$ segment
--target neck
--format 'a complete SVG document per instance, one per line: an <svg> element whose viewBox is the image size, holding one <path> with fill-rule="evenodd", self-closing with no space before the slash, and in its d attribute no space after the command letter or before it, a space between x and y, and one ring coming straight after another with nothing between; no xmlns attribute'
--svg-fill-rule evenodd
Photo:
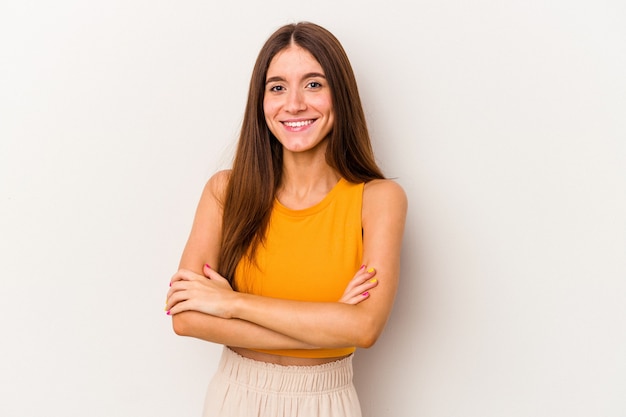
<svg viewBox="0 0 626 417"><path fill-rule="evenodd" d="M277 195L278 200L285 206L296 209L309 207L322 200L340 179L340 174L326 163L324 152L316 152L315 154L301 153L285 153L283 157L283 171L281 184L278 190Z"/></svg>

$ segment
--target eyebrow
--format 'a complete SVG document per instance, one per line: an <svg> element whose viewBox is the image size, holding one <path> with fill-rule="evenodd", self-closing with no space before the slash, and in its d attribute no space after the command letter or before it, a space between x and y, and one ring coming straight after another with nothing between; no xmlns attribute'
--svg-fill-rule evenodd
<svg viewBox="0 0 626 417"><path fill-rule="evenodd" d="M326 79L325 75L321 73L315 72L305 74L302 78L302 79L313 78L321 78ZM280 76L274 76L276 77L271 77L266 80L266 85L272 82L283 81L286 79Z"/></svg>

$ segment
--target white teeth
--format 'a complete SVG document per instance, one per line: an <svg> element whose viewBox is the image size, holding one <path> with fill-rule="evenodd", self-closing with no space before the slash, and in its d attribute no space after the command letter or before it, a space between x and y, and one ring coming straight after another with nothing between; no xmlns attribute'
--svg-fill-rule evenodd
<svg viewBox="0 0 626 417"><path fill-rule="evenodd" d="M293 122L284 122L285 125L289 127L301 127L313 123L313 121L309 120L305 121Z"/></svg>

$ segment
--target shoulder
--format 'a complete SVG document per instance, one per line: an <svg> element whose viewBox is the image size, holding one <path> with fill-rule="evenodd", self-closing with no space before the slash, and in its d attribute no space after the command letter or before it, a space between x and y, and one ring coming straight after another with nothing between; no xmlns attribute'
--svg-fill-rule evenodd
<svg viewBox="0 0 626 417"><path fill-rule="evenodd" d="M379 180L374 180L367 182L364 186L363 195L364 203L375 203L376 201L380 201L407 206L407 197L403 188L395 181L387 179L381 179Z"/></svg>
<svg viewBox="0 0 626 417"><path fill-rule="evenodd" d="M371 218L389 217L403 220L406 215L408 203L407 197L405 191L396 181L386 179L368 181L364 186L362 214L364 225Z"/></svg>
<svg viewBox="0 0 626 417"><path fill-rule="evenodd" d="M232 170L221 170L212 175L206 183L204 189L203 198L211 198L221 202L223 202L226 191L231 175Z"/></svg>

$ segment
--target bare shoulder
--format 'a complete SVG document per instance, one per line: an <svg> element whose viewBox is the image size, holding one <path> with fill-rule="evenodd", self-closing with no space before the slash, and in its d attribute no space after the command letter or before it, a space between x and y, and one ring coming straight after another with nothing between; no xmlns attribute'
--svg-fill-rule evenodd
<svg viewBox="0 0 626 417"><path fill-rule="evenodd" d="M400 235L407 215L407 197L405 191L399 184L392 180L383 179L381 180L374 180L365 184L363 194L362 217L362 223L364 230L381 229L396 229Z"/></svg>
<svg viewBox="0 0 626 417"><path fill-rule="evenodd" d="M382 204L386 206L390 205L395 206L401 210L406 210L407 202L407 197L403 188L395 181L387 179L381 179L379 180L373 180L365 184L363 194L363 201L364 209L370 206L379 206Z"/></svg>
<svg viewBox="0 0 626 417"><path fill-rule="evenodd" d="M221 170L212 175L205 185L203 196L206 197L211 197L220 202L224 202L223 201L225 194L231 175L231 170Z"/></svg>

